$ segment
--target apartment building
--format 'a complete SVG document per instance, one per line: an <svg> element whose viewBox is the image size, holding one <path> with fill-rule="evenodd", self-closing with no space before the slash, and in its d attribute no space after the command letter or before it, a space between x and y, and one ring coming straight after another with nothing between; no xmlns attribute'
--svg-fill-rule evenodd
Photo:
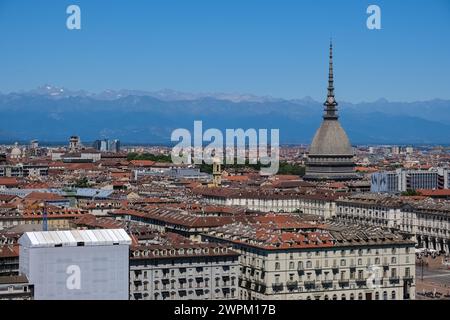
<svg viewBox="0 0 450 320"><path fill-rule="evenodd" d="M5 276L13 276L19 274L19 246L12 244L0 244L0 277Z"/></svg>
<svg viewBox="0 0 450 320"><path fill-rule="evenodd" d="M239 299L249 300L274 299L289 300L399 300L415 298L415 263L414 242L403 236L378 228L364 228L360 226L347 226L335 223L330 225L304 227L303 231L292 231L288 225L285 230L276 229L270 224L250 224L244 225L239 223L217 228L204 235L204 240L230 245L241 254L240 259Z"/></svg>
<svg viewBox="0 0 450 320"><path fill-rule="evenodd" d="M47 165L42 165L20 164L15 165L0 165L0 176L5 177L15 177L19 178L24 177L35 177L48 176L48 172L49 168Z"/></svg>
<svg viewBox="0 0 450 320"><path fill-rule="evenodd" d="M173 208L141 208L130 205L130 209L120 209L109 212L109 215L119 220L125 221L129 221L147 225L156 230L173 232L179 234L192 240L200 240L200 234L209 230L209 229L237 221L245 221L246 217L241 215L231 216L210 216L202 213L196 214L189 211Z"/></svg>
<svg viewBox="0 0 450 320"><path fill-rule="evenodd" d="M394 196L375 194L361 194L342 199L337 200L336 205L336 220L351 223L356 223L374 226L388 227L414 236L416 243L419 247L424 247L434 249L446 253L450 252L450 201L444 200L427 199L419 200L409 200Z"/></svg>
<svg viewBox="0 0 450 320"><path fill-rule="evenodd" d="M208 244L191 244L173 243L164 245L154 244L142 245L131 248L130 265L130 300L201 300L210 299L217 300L238 299L238 282L239 270L238 253L227 246Z"/></svg>
<svg viewBox="0 0 450 320"><path fill-rule="evenodd" d="M433 168L429 170L410 170L401 168L394 171L386 171L373 173L371 177L371 191L374 192L393 193L404 192L409 190L426 189L450 189L449 177L450 175L450 170L445 168Z"/></svg>
<svg viewBox="0 0 450 320"><path fill-rule="evenodd" d="M205 203L214 205L237 206L244 207L250 210L262 212L296 212L321 216L326 219L331 218L335 213L335 201L340 196L328 190L319 191L305 190L301 192L291 191L273 191L275 190L265 191L257 190L253 191L219 188L202 188L195 190L196 194L201 196Z"/></svg>
<svg viewBox="0 0 450 320"><path fill-rule="evenodd" d="M16 276L0 276L0 300L32 300L34 296L34 285L30 284L26 276L22 275L18 275Z"/></svg>

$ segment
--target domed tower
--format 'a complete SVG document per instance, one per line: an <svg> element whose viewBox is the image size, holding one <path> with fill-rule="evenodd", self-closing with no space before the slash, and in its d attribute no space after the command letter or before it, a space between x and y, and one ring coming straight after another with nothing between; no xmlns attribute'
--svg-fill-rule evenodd
<svg viewBox="0 0 450 320"><path fill-rule="evenodd" d="M14 146L11 151L10 156L11 159L18 159L22 158L22 150L19 148L18 143L17 141L14 145Z"/></svg>
<svg viewBox="0 0 450 320"><path fill-rule="evenodd" d="M332 43L330 44L328 91L327 99L323 106L325 106L322 124L317 131L310 146L306 167L306 173L304 177L305 180L351 180L361 178L354 172L354 152L346 133L338 121L337 108L338 104L335 99L334 94L333 61L332 50L333 50Z"/></svg>

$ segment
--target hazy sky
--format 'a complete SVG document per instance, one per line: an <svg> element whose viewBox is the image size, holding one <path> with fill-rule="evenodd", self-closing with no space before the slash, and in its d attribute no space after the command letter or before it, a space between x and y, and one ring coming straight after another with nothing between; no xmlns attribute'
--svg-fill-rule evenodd
<svg viewBox="0 0 450 320"><path fill-rule="evenodd" d="M371 101L384 97L390 100L405 101L439 98L450 99L450 0L411 1L397 0L382 1L348 0L341 1L311 0L115 0L28 0L0 0L0 92L6 92L31 89L46 83L69 88L96 91L107 89L130 89L157 90L166 88L190 92L235 92L289 98L311 97L323 101L326 93L328 43L330 36L334 38L336 94L339 101ZM82 29L69 31L66 27L66 7L71 4L80 5ZM367 8L371 3L381 6L381 30L367 30Z"/></svg>

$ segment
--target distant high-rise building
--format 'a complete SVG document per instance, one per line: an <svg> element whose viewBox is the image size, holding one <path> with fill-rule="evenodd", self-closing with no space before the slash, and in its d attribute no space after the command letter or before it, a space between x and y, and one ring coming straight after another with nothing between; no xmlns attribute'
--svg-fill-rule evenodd
<svg viewBox="0 0 450 320"><path fill-rule="evenodd" d="M94 148L99 151L103 152L107 152L118 153L120 150L120 141L116 139L112 140L105 139L103 140L96 140L93 145Z"/></svg>
<svg viewBox="0 0 450 320"><path fill-rule="evenodd" d="M371 192L392 193L404 192L409 190L428 189L449 189L450 187L449 183L450 171L449 169L442 168L427 170L414 170L398 169L394 171L373 173L371 177Z"/></svg>
<svg viewBox="0 0 450 320"><path fill-rule="evenodd" d="M335 101L334 90L332 44L330 42L330 52L328 90L327 100L324 104L325 108L323 117L323 121L316 133L311 144L306 165L306 173L304 177L305 180L347 180L358 179L359 177L354 170L354 152L346 133L338 121L337 108L338 103Z"/></svg>
<svg viewBox="0 0 450 320"><path fill-rule="evenodd" d="M116 153L120 151L120 141L116 139L112 140L108 140L108 151Z"/></svg>

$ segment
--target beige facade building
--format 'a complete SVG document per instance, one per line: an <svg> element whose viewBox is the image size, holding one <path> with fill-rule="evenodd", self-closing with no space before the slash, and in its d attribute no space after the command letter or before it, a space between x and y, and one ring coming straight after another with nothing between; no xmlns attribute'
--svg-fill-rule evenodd
<svg viewBox="0 0 450 320"><path fill-rule="evenodd" d="M227 246L211 245L206 244L184 245L175 243L169 246L149 245L132 248L130 260L130 300L226 300L238 298L238 280L239 272L238 253Z"/></svg>
<svg viewBox="0 0 450 320"><path fill-rule="evenodd" d="M248 191L228 189L205 189L196 191L202 196L204 201L208 204L230 206L237 206L260 212L293 212L316 215L328 219L335 215L335 201L338 197L336 194L330 191L317 192L307 191L302 192L252 191Z"/></svg>
<svg viewBox="0 0 450 320"><path fill-rule="evenodd" d="M275 229L273 224L257 224L250 225L236 224L217 228L205 235L203 239L231 245L241 254L240 259L241 275L239 281L239 298L246 300L274 299L291 300L397 300L415 299L415 264L414 241L378 228L362 228L358 226L345 226L341 225L315 226L292 227L292 223L287 223L285 229L279 225Z"/></svg>
<svg viewBox="0 0 450 320"><path fill-rule="evenodd" d="M361 194L336 201L336 219L344 222L386 227L399 230L400 231L414 236L418 246L437 250L443 252L450 253L450 201L429 199L414 201L409 201L396 196L383 195L377 194Z"/></svg>

